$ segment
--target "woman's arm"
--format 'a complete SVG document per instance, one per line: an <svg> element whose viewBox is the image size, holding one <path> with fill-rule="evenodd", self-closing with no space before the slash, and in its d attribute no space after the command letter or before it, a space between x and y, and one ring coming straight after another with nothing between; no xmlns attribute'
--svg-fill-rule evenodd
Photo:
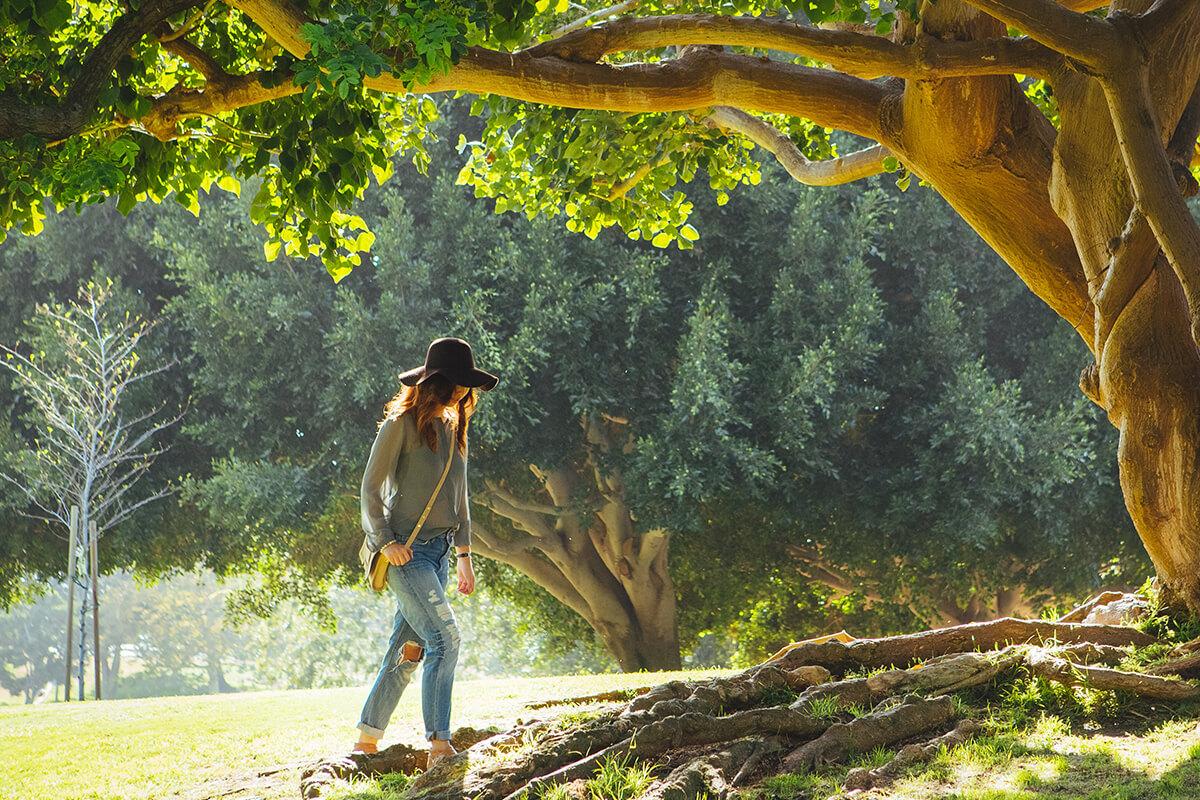
<svg viewBox="0 0 1200 800"><path fill-rule="evenodd" d="M389 526L382 492L387 479L393 472L404 438L404 421L399 417L386 419L379 428L370 452L360 487L361 523L370 548L377 551L388 543L396 540Z"/></svg>
<svg viewBox="0 0 1200 800"><path fill-rule="evenodd" d="M463 453L464 473L458 492L458 506L461 510L458 527L454 535L454 544L458 552L469 552L471 541L471 522L467 482L467 457L469 450L469 444L468 449Z"/></svg>

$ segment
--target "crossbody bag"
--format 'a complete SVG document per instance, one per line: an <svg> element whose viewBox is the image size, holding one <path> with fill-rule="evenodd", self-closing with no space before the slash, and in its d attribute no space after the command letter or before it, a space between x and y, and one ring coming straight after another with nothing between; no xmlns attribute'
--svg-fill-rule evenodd
<svg viewBox="0 0 1200 800"><path fill-rule="evenodd" d="M367 583L373 591L381 592L387 587L387 573L390 563L381 550L377 551L371 549L366 534L359 552L359 560L362 565ZM430 512L448 474L453 458L456 441L457 425L451 434L449 454L439 479L421 515L405 543L406 547L411 547Z"/></svg>

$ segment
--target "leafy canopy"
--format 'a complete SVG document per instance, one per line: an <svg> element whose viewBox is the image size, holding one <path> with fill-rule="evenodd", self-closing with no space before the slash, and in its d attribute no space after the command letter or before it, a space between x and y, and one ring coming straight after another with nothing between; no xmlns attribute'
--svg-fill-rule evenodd
<svg viewBox="0 0 1200 800"><path fill-rule="evenodd" d="M400 5L376 0L305 0L296 7L310 19L299 32L310 48L305 58L295 58L254 24L234 0L145 0L128 6L109 0L0 0L0 89L10 101L60 112L60 123L80 104L85 122L61 135L12 129L0 137L0 239L8 229L36 235L43 227L47 197L58 210L115 199L124 214L140 202L171 199L198 215L201 195L219 189L237 194L246 179L259 178L249 214L268 233L264 257L317 255L337 281L366 258L376 238L353 209L373 178L379 184L390 178L394 156L402 153L424 171L430 127L440 110L429 95L380 92L364 83L385 74L411 87L444 75L473 47L509 52L544 40L586 14L564 0L408 0ZM618 226L632 238L688 249L700 234L688 221L694 205L683 186L702 174L722 201L735 186L760 182L759 165L749 142L707 127L699 113L626 114L545 107L490 96L473 106L486 122L479 137L458 141L468 159L458 178L505 209L565 218L566 226L594 237L603 227ZM891 30L901 12L916 13L915 0L737 0L733 2L648 0L635 6L639 16L696 12L788 18L813 24L834 21L873 25L880 34ZM264 102L173 117L176 101L250 81L266 93ZM800 118L770 118L810 159L837 153L827 130ZM157 14L165 20L106 61L118 27ZM661 61L677 54L666 51L625 53L609 61Z"/></svg>

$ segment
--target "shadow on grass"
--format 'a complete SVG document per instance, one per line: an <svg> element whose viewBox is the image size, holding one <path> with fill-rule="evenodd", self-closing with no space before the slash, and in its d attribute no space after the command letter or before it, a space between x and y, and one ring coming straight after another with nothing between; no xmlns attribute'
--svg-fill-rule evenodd
<svg viewBox="0 0 1200 800"><path fill-rule="evenodd" d="M1192 747L1184 761L1156 778L1147 776L1144 772L1121 765L1112 753L1060 754L1050 750L1032 750L1029 755L1047 757L1057 768L1055 775L1042 777L1015 761L1017 789L979 789L948 793L942 796L947 800L1200 800L1200 745Z"/></svg>

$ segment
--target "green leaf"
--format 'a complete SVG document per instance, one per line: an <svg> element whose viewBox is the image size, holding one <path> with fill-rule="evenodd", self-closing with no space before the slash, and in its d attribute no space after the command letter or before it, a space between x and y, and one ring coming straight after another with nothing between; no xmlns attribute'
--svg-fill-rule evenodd
<svg viewBox="0 0 1200 800"><path fill-rule="evenodd" d="M117 210L124 216L128 216L136 205L137 201L136 195L132 191L124 190L118 195Z"/></svg>

